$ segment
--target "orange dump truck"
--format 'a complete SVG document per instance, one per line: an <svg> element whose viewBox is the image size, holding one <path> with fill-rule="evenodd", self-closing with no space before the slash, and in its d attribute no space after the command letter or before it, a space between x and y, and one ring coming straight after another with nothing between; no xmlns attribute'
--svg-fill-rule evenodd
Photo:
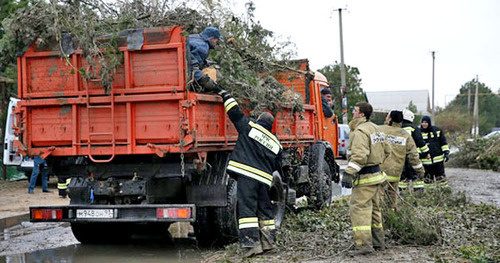
<svg viewBox="0 0 500 263"><path fill-rule="evenodd" d="M188 41L180 26L123 31L119 35L119 49L123 54L124 62L115 72L111 88L106 92L99 78L83 78L79 69L90 67L81 50L69 48L67 59L62 59L59 47L32 45L18 60L18 96L20 100L15 111L16 149L23 156L40 156L46 159L53 175L71 177L68 189L70 205L60 206L30 207L32 222L51 221L70 222L75 237L83 243L100 242L127 238L134 227L145 227L165 230L171 222L185 221L192 222L199 242L227 242L237 237L236 196L236 182L225 173L228 157L237 139L237 132L225 113L221 98L217 95L196 93L186 89L190 70L187 63ZM280 82L301 95L304 101L304 113L294 113L286 104L277 116L273 129L286 149L283 162L283 174L275 173L271 193L278 226L282 221L285 204L294 204L296 197L307 196L313 205L319 206L330 201L332 181L338 181L339 170L333 157L338 155L336 118L323 118L320 88L329 86L323 75L309 72L307 60L297 61L297 69L281 72L275 76Z"/></svg>

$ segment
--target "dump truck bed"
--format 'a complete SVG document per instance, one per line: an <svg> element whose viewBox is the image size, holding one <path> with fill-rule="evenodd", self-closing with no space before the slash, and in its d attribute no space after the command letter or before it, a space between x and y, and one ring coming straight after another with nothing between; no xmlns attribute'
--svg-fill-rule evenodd
<svg viewBox="0 0 500 263"><path fill-rule="evenodd" d="M18 91L20 100L16 112L17 118L16 129L21 138L16 147L26 155L77 156L108 156L142 154L157 154L162 156L168 153L231 150L237 140L237 132L225 113L221 98L216 95L195 93L187 90L188 68L186 39L181 27L167 27L124 31L120 33L119 48L125 61L116 70L111 88L108 93L103 87L99 75L91 79L83 78L80 71L89 67L81 52L78 48L65 60L55 46L31 46L18 60L19 81ZM285 147L315 142L314 105L304 104L305 112L298 115L285 106L283 111L277 115L274 129ZM142 41L137 40L137 35L142 35Z"/></svg>

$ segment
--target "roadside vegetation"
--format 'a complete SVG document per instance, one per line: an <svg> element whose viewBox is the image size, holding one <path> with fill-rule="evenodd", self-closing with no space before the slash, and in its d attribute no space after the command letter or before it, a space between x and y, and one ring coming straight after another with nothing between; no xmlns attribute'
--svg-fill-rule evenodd
<svg viewBox="0 0 500 263"><path fill-rule="evenodd" d="M425 192L403 193L399 201L399 210L391 211L384 206L384 225L388 250L397 251L404 255L404 249L409 247L419 249L435 262L460 262L467 259L473 262L498 262L500 258L500 245L498 241L500 237L500 227L497 220L500 216L500 210L491 205L480 204L476 205L469 202L463 193L454 193L448 188L429 188ZM306 260L329 260L337 262L341 259L349 258L346 253L353 245L349 212L349 206L347 198L337 199L330 207L324 207L320 211L304 210L289 213L284 222L278 236L278 253L257 257L249 261L256 262L300 262ZM219 251L207 253L205 257L208 261L225 262L240 262L238 244L232 244ZM383 256L385 252L377 252L373 259L382 261L391 258ZM393 260L398 260L401 255L392 253Z"/></svg>

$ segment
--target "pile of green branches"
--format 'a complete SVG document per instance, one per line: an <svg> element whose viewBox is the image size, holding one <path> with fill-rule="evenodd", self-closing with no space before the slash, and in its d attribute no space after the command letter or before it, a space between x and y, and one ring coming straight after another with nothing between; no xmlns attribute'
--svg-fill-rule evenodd
<svg viewBox="0 0 500 263"><path fill-rule="evenodd" d="M382 204L386 242L393 258L395 253L406 253L400 248L409 247L420 247L422 252L440 262L456 262L469 259L475 262L495 262L500 260L500 246L498 242L500 235L500 227L496 221L500 216L500 209L490 205L469 203L463 193L454 193L448 188L436 187L428 189L424 192L405 192L401 194L397 210L391 211L385 202ZM333 204L318 211L304 210L288 213L278 234L278 253L253 259L256 263L269 261L280 262L319 260L342 260L346 253L353 245L348 199L337 199ZM238 262L241 252L237 244L232 244L223 250L207 254L207 257L222 262Z"/></svg>
<svg viewBox="0 0 500 263"><path fill-rule="evenodd" d="M467 141L464 136L457 144L459 151L451 156L450 165L456 167L483 169L496 171L500 171L500 137L496 136L488 139L476 139L471 141Z"/></svg>
<svg viewBox="0 0 500 263"><path fill-rule="evenodd" d="M223 77L221 84L224 88L232 92L235 97L246 101L254 116L264 109L278 111L277 102L284 102L282 94L286 89L270 77L262 78L263 75L270 76L279 69L274 62L288 58L293 54L291 42L278 42L272 32L262 27L254 18L255 7L252 2L247 3L246 15L238 15L225 6L223 1L204 0L200 1L162 0L127 1L77 0L53 0L49 1L36 1L21 9L2 22L5 33L0 41L0 51L3 55L0 59L1 68L14 68L16 55L22 54L31 44L47 45L56 42L61 50L61 40L64 34L71 34L75 47L81 49L85 58L90 64L89 68L75 69L86 78L93 78L99 76L105 89L109 90L117 67L123 64L123 57L117 46L117 33L126 29L179 25L184 27L186 34L199 33L207 26L220 27L223 39L235 38L234 42L222 42L209 58L218 64ZM111 41L99 41L99 36L111 34ZM301 102L291 101L295 110L302 110ZM70 63L65 54L61 52L61 58Z"/></svg>

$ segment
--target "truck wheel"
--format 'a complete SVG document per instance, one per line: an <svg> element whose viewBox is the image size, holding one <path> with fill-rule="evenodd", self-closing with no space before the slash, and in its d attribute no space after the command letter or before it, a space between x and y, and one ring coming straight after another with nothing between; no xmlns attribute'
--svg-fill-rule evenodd
<svg viewBox="0 0 500 263"><path fill-rule="evenodd" d="M104 244L123 243L129 241L131 234L129 230L131 228L128 224L122 223L71 223L71 228L75 238L83 244Z"/></svg>
<svg viewBox="0 0 500 263"><path fill-rule="evenodd" d="M309 153L308 163L309 169L311 192L311 196L315 198L314 205L318 209L325 205L330 205L332 198L332 172L328 163L327 164L328 159L326 155L326 145L319 143L310 146Z"/></svg>
<svg viewBox="0 0 500 263"><path fill-rule="evenodd" d="M238 226L237 193L237 181L229 177L227 188L227 205L224 207L215 207L213 213L214 211L214 220L216 227L217 235L217 239L215 243L218 245L226 245L235 242L238 238Z"/></svg>
<svg viewBox="0 0 500 263"><path fill-rule="evenodd" d="M208 213L213 211L207 207L196 207L196 222L193 223L193 226L198 244L198 246L203 247L211 247L215 243L216 232L215 225L213 221L213 213Z"/></svg>

